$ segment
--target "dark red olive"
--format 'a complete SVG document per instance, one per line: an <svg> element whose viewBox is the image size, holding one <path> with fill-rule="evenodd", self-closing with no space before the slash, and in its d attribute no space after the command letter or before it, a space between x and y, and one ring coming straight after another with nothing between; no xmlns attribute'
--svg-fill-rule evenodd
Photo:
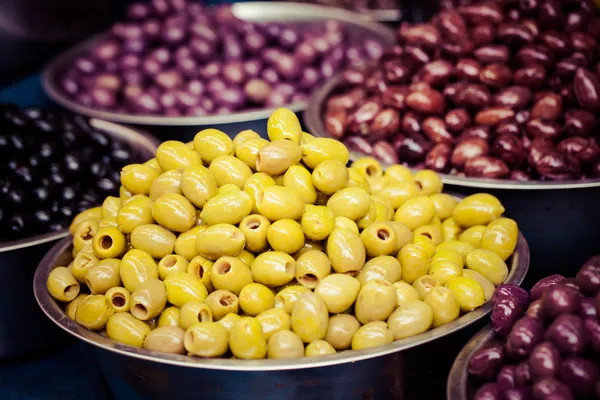
<svg viewBox="0 0 600 400"><path fill-rule="evenodd" d="M512 71L506 66L502 64L489 64L481 70L479 78L482 83L491 87L498 88L503 87L507 85L511 82L512 78Z"/></svg>
<svg viewBox="0 0 600 400"><path fill-rule="evenodd" d="M512 169L510 173L510 179L513 180L521 182L526 182L532 179L531 175L528 173L524 171L516 169Z"/></svg>
<svg viewBox="0 0 600 400"><path fill-rule="evenodd" d="M499 299L494 303L491 314L491 321L495 332L502 336L508 335L514 323L525 313L528 304L520 302L517 298L505 297Z"/></svg>
<svg viewBox="0 0 600 400"><path fill-rule="evenodd" d="M509 58L509 50L507 46L503 45L485 45L478 48L474 51L474 55L476 59L480 62L484 64L498 63L503 64L507 62Z"/></svg>
<svg viewBox="0 0 600 400"><path fill-rule="evenodd" d="M473 400L505 400L503 393L503 388L499 385L495 383L485 383L482 387L478 389L474 396Z"/></svg>
<svg viewBox="0 0 600 400"><path fill-rule="evenodd" d="M581 32L573 32L570 36L570 43L574 51L578 51L587 54L593 55L596 50L597 42L595 38L591 35L587 33Z"/></svg>
<svg viewBox="0 0 600 400"><path fill-rule="evenodd" d="M484 139L476 138L472 138L470 139L466 139L459 142L454 149L452 153L451 160L452 165L456 167L463 167L467 161L473 158L487 155L489 152L489 147L487 143Z"/></svg>
<svg viewBox="0 0 600 400"><path fill-rule="evenodd" d="M458 41L466 39L468 35L467 28L466 24L463 18L457 11L453 10L445 10L440 12L438 16L438 26L442 33L444 37L447 37L454 41Z"/></svg>
<svg viewBox="0 0 600 400"><path fill-rule="evenodd" d="M527 307L526 315L531 316L529 317L535 318L541 321L543 321L545 317L543 313L542 304L541 300L538 299L530 303L528 309Z"/></svg>
<svg viewBox="0 0 600 400"><path fill-rule="evenodd" d="M514 117L515 114L513 110L503 107L491 107L481 111L476 114L474 119L476 124L482 125L493 126L503 121Z"/></svg>
<svg viewBox="0 0 600 400"><path fill-rule="evenodd" d="M543 138L535 138L531 143L529 149L528 161L529 165L534 167L538 164L542 157L555 151L554 146L550 140Z"/></svg>
<svg viewBox="0 0 600 400"><path fill-rule="evenodd" d="M407 134L416 134L421 132L421 120L418 114L411 112L407 112L404 116L402 120L402 125L401 127L403 132Z"/></svg>
<svg viewBox="0 0 600 400"><path fill-rule="evenodd" d="M468 372L472 375L482 378L490 379L495 377L504 360L504 345L501 343L493 341L485 345L473 353L468 363Z"/></svg>
<svg viewBox="0 0 600 400"><path fill-rule="evenodd" d="M504 43L519 46L532 42L534 35L528 28L521 24L512 22L503 22L498 26L497 33L498 38Z"/></svg>
<svg viewBox="0 0 600 400"><path fill-rule="evenodd" d="M348 124L348 119L347 112L343 109L333 109L327 111L325 115L325 127L328 133L334 137L339 138L343 137L346 131Z"/></svg>
<svg viewBox="0 0 600 400"><path fill-rule="evenodd" d="M474 108L479 109L487 106L491 100L491 95L487 87L477 84L472 84L461 82L447 86L443 93L449 97L454 104L460 107Z"/></svg>
<svg viewBox="0 0 600 400"><path fill-rule="evenodd" d="M589 295L594 296L600 291L600 256L594 256L586 261L582 268L578 272L576 276L576 281L578 285L582 290L584 292Z"/></svg>
<svg viewBox="0 0 600 400"><path fill-rule="evenodd" d="M374 143L372 149L372 156L378 160L386 164L391 165L398 164L399 160L395 150L393 146L389 143L381 140Z"/></svg>
<svg viewBox="0 0 600 400"><path fill-rule="evenodd" d="M422 81L432 86L439 86L445 84L449 79L453 73L453 65L447 61L443 60L437 60L427 64L420 70L419 75L421 77Z"/></svg>
<svg viewBox="0 0 600 400"><path fill-rule="evenodd" d="M370 140L382 140L397 132L400 126L400 122L401 122L399 113L394 108L383 108L374 118L369 127L369 136Z"/></svg>
<svg viewBox="0 0 600 400"><path fill-rule="evenodd" d="M513 365L503 365L500 369L497 376L496 383L503 387L504 389L513 388L516 386L515 381L515 371L516 367Z"/></svg>
<svg viewBox="0 0 600 400"><path fill-rule="evenodd" d="M549 378L555 377L559 370L561 358L559 350L549 340L544 342L540 343L533 348L529 357L529 363L531 372L534 379Z"/></svg>
<svg viewBox="0 0 600 400"><path fill-rule="evenodd" d="M562 98L560 95L553 93L546 94L536 101L531 111L531 118L534 119L538 118L548 120L554 120L558 119L561 115L563 110L563 103Z"/></svg>
<svg viewBox="0 0 600 400"><path fill-rule="evenodd" d="M433 170L437 172L447 172L450 168L450 160L452 152L452 148L449 144L445 143L438 143L429 151L425 159L425 166L429 169Z"/></svg>
<svg viewBox="0 0 600 400"><path fill-rule="evenodd" d="M421 137L416 135L414 136L408 136L402 139L402 140L397 147L399 157L403 160L414 163L423 161L427 153L431 148L431 144Z"/></svg>
<svg viewBox="0 0 600 400"><path fill-rule="evenodd" d="M555 121L547 120L537 118L529 120L526 124L525 128L527 132L532 138L537 139L535 138L550 140L555 140L560 136L562 132L562 128L559 123Z"/></svg>
<svg viewBox="0 0 600 400"><path fill-rule="evenodd" d="M405 100L409 93L408 87L404 86L388 86L386 91L382 93L381 97L382 105L392 107L399 111L402 111L406 109Z"/></svg>
<svg viewBox="0 0 600 400"><path fill-rule="evenodd" d="M490 2L489 2L475 4L462 6L458 8L458 12L466 19L473 23L489 23L496 24L501 23L504 17L499 4Z"/></svg>
<svg viewBox="0 0 600 400"><path fill-rule="evenodd" d="M489 127L485 126L471 126L473 127L466 128L461 135L457 138L457 142L461 142L468 139L475 138L479 138L485 140L486 142L490 139L491 135L491 131Z"/></svg>
<svg viewBox="0 0 600 400"><path fill-rule="evenodd" d="M567 36L557 31L546 31L541 34L540 38L544 43L549 48L557 55L566 55L570 53L570 44Z"/></svg>
<svg viewBox="0 0 600 400"><path fill-rule="evenodd" d="M582 163L590 163L598 159L600 152L600 148L595 139L591 138L577 137L570 137L562 140L557 146L557 151L572 156Z"/></svg>
<svg viewBox="0 0 600 400"><path fill-rule="evenodd" d="M593 130L597 124L597 120L594 114L584 110L577 109L566 111L564 118L565 119L564 128L565 133L570 136L588 136Z"/></svg>
<svg viewBox="0 0 600 400"><path fill-rule="evenodd" d="M360 153L367 155L371 155L373 150L372 146L367 140L362 137L356 136L352 136L344 139L344 144L347 146L348 150Z"/></svg>
<svg viewBox="0 0 600 400"><path fill-rule="evenodd" d="M406 65L399 62L395 60L391 60L383 62L383 73L387 82L391 84L404 84L410 82L411 73L411 69ZM377 77L375 74L375 81L373 82L377 82Z"/></svg>
<svg viewBox="0 0 600 400"><path fill-rule="evenodd" d="M515 60L523 66L539 65L545 68L550 68L554 63L554 58L550 50L544 45L526 45L517 52L515 56Z"/></svg>
<svg viewBox="0 0 600 400"><path fill-rule="evenodd" d="M558 77L567 79L573 77L579 67L587 67L588 61L583 53L573 53L568 57L563 59L557 63L555 68L555 72Z"/></svg>
<svg viewBox="0 0 600 400"><path fill-rule="evenodd" d="M410 26L403 24L400 28L398 33L400 39L409 45L427 48L436 48L440 42L440 33L434 25L430 24L419 24Z"/></svg>
<svg viewBox="0 0 600 400"><path fill-rule="evenodd" d="M528 386L531 382L532 378L529 364L527 359L516 365L515 372L515 383L516 387L523 387Z"/></svg>
<svg viewBox="0 0 600 400"><path fill-rule="evenodd" d="M535 399L541 399L543 400L550 399L552 395L555 399L572 400L573 398L572 394L569 388L564 384L556 379L550 378L545 378L536 382L533 387L533 395Z"/></svg>
<svg viewBox="0 0 600 400"><path fill-rule="evenodd" d="M460 132L471 125L471 118L467 110L461 108L450 110L445 116L444 121L447 129L452 132Z"/></svg>
<svg viewBox="0 0 600 400"><path fill-rule="evenodd" d="M509 119L502 122L495 126L494 132L498 136L504 135L508 135L521 136L521 128L519 124L514 120Z"/></svg>
<svg viewBox="0 0 600 400"><path fill-rule="evenodd" d="M561 282L546 288L541 297L543 310L545 315L552 317L565 313L575 313L578 311L581 298L581 293L580 293L572 287Z"/></svg>
<svg viewBox="0 0 600 400"><path fill-rule="evenodd" d="M475 81L479 80L480 73L482 68L481 64L477 61L473 59L469 58L458 59L454 69L456 77L460 79L466 80Z"/></svg>
<svg viewBox="0 0 600 400"><path fill-rule="evenodd" d="M507 400L531 400L533 399L532 395L532 391L531 388L527 387L524 387L520 388L516 388L506 389L504 392L504 398Z"/></svg>
<svg viewBox="0 0 600 400"><path fill-rule="evenodd" d="M576 73L573 82L575 94L580 105L584 108L590 111L600 111L600 84L597 77L593 73L588 70L583 68L579 68Z"/></svg>
<svg viewBox="0 0 600 400"><path fill-rule="evenodd" d="M526 316L524 316L515 323L507 337L506 348L508 354L515 358L522 358L528 356L536 345L542 341L544 334L544 326L539 320Z"/></svg>
<svg viewBox="0 0 600 400"><path fill-rule="evenodd" d="M445 110L446 106L444 98L440 92L432 88L424 89L423 90L410 93L406 99L406 105L410 108L418 112L429 115L441 114Z"/></svg>
<svg viewBox="0 0 600 400"><path fill-rule="evenodd" d="M539 160L535 166L537 172L544 177L556 180L561 180L578 179L581 174L581 167L579 161L575 158L571 156L556 152L545 154L540 160Z"/></svg>
<svg viewBox="0 0 600 400"><path fill-rule="evenodd" d="M581 300L580 304L580 308L578 313L582 318L586 318L590 317L595 318L598 314L595 305L595 299L593 298L586 297Z"/></svg>
<svg viewBox="0 0 600 400"><path fill-rule="evenodd" d="M545 339L552 341L561 352L573 354L578 354L582 352L586 344L586 336L582 319L576 315L570 314L562 314L557 317L554 320L548 328L545 335Z"/></svg>
<svg viewBox="0 0 600 400"><path fill-rule="evenodd" d="M508 165L512 167L522 164L526 158L526 153L521 140L518 136L505 134L497 137L492 146L492 154L494 154Z"/></svg>
<svg viewBox="0 0 600 400"><path fill-rule="evenodd" d="M532 64L534 65L525 66L519 69L515 72L513 77L516 84L532 89L536 89L542 86L546 81L546 70L541 65L537 64Z"/></svg>
<svg viewBox="0 0 600 400"><path fill-rule="evenodd" d="M596 318L592 317L584 318L584 327L586 335L590 344L592 348L595 352L600 352L600 324Z"/></svg>
<svg viewBox="0 0 600 400"><path fill-rule="evenodd" d="M522 86L511 86L497 93L494 97L494 105L510 108L514 110L520 110L528 106L532 98L532 94L531 90L526 87Z"/></svg>
<svg viewBox="0 0 600 400"><path fill-rule="evenodd" d="M579 357L572 357L564 360L560 367L559 373L560 379L568 385L574 394L578 396L588 396L592 394L596 383L598 381L599 373L598 366L593 361Z"/></svg>
<svg viewBox="0 0 600 400"><path fill-rule="evenodd" d="M422 128L423 132L428 139L435 143L452 143L453 137L450 132L446 129L444 121L440 118L436 117L427 117L422 124Z"/></svg>

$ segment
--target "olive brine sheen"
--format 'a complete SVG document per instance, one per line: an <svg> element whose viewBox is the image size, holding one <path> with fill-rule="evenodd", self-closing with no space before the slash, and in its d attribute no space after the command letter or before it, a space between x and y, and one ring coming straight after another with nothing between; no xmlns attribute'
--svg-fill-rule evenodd
<svg viewBox="0 0 600 400"><path fill-rule="evenodd" d="M49 293L65 306L65 313L84 328L105 332L108 337L124 344L169 353L206 357L234 357L239 359L286 358L327 355L346 350L370 348L413 336L447 323L485 304L508 276L507 261L515 249L519 233L516 221L503 217L504 207L493 195L479 193L460 200L442 192L442 181L435 172L426 169L415 174L399 164L384 170L374 158L362 158L347 167L349 152L341 142L304 133L294 112L278 108L268 120L268 141L249 129L232 138L217 129L200 130L192 142L165 141L157 148L156 157L142 164L132 164L122 168L120 197L107 197L102 206L81 212L73 221L73 262L53 269L46 280Z"/></svg>

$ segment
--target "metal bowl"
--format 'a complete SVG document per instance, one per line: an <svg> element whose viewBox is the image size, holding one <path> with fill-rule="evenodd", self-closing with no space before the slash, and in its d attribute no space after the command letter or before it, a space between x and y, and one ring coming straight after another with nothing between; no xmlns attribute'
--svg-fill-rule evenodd
<svg viewBox="0 0 600 400"><path fill-rule="evenodd" d="M468 363L471 357L476 351L489 342L495 337L495 333L491 325L487 325L476 334L462 349L455 360L449 373L447 384L447 400L465 400L473 398L476 390L478 389L474 383L467 370Z"/></svg>
<svg viewBox="0 0 600 400"><path fill-rule="evenodd" d="M490 302L450 323L415 336L375 348L356 351L347 351L325 357L290 360L264 360L206 359L160 353L121 344L80 326L66 316L61 306L47 293L46 282L49 274L56 266L68 264L72 258L71 237L60 241L48 252L39 265L34 278L34 293L41 310L59 327L86 343L85 349L95 356L102 374L111 387L116 397L136 395L142 397L165 398L169 396L185 398L191 397L201 389L203 398L235 399L244 398L299 398L301 392L303 399L348 398L403 398L405 382L401 370L410 369L411 359L404 351L433 341L474 323L490 312L492 306ZM509 260L510 271L507 279L508 283L521 284L529 267L529 248L524 236L520 233L514 255Z"/></svg>
<svg viewBox="0 0 600 400"><path fill-rule="evenodd" d="M528 239L532 249L532 258L536 261L529 278L541 278L549 268L558 273L568 272L568 265L580 265L600 249L600 237L597 233L600 210L598 203L600 199L600 179L591 179L572 181L537 181L523 182L495 179L465 178L447 174L440 174L446 187L450 190L466 195L484 191L498 197L514 219L518 222L519 228ZM329 137L322 119L324 105L329 95L337 89L342 77L338 74L313 94L304 115L304 122L309 132L316 136ZM351 152L351 160L364 156L359 153Z"/></svg>
<svg viewBox="0 0 600 400"><path fill-rule="evenodd" d="M68 229L64 231L49 233L15 241L0 243L0 303L5 304L0 311L0 320L2 324L0 331L0 360L26 355L53 346L65 341L68 337L47 320L40 311L31 295L31 286L35 269L40 260L57 241L69 235ZM102 131L115 138L129 142L138 157L151 158L159 144L155 139L144 133L109 122L91 119L89 124L97 129Z"/></svg>
<svg viewBox="0 0 600 400"><path fill-rule="evenodd" d="M57 57L44 70L42 76L42 85L48 96L61 105L72 111L88 116L122 123L139 125L162 139L176 139L184 141L191 140L198 131L204 128L217 127L232 136L245 129L252 129L266 137L266 121L275 108L237 112L232 114L197 117L168 117L148 115L137 115L103 111L80 105L64 94L58 84L60 75L73 59L86 51L104 38L106 34L102 34L85 41ZM363 39L371 38L386 44L394 43L395 37L394 32L381 24L363 18L358 14L337 8L297 3L275 2L247 2L232 4L232 11L235 16L244 20L256 22L276 21L281 22L312 22L330 19L339 20L349 26L348 33L351 39ZM285 106L294 111L299 113L307 107L306 101Z"/></svg>

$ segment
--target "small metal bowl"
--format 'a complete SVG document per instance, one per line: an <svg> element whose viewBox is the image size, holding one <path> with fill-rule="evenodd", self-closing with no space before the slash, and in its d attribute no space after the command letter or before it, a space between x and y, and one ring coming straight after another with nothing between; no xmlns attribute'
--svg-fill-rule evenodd
<svg viewBox="0 0 600 400"><path fill-rule="evenodd" d="M160 353L121 344L80 326L65 315L62 305L57 303L49 294L46 287L47 276L56 266L68 264L72 258L71 236L56 244L46 255L39 265L34 278L34 295L43 312L58 326L85 343L83 348L96 358L99 369L117 398L136 394L142 398L190 398L201 389L203 398L235 399L244 398L301 398L305 399L380 398L404 398L404 377L401 371L410 369L415 360L406 354L407 350L428 343L471 325L489 313L492 306L490 302L450 323L415 336L400 340L388 345L357 351L346 351L333 355L315 358L304 358L292 360L261 360L209 359ZM514 254L509 260L510 271L506 282L519 285L523 280L529 267L529 248L524 236L520 234Z"/></svg>
<svg viewBox="0 0 600 400"><path fill-rule="evenodd" d="M252 129L266 137L266 123L268 118L276 108L236 112L231 114L196 117L170 117L147 115L137 115L99 110L80 105L64 94L58 84L60 75L68 65L72 64L72 60L92 47L104 38L106 33L91 38L60 55L45 68L42 75L42 85L48 96L61 105L72 111L88 116L121 123L137 125L163 139L191 140L200 129L217 127L230 135L234 135L245 129ZM394 44L395 36L393 31L379 23L362 18L359 14L337 8L297 3L275 2L247 2L232 4L232 11L235 16L244 20L256 22L276 21L281 22L312 22L331 19L341 21L349 26L348 32L350 37L363 40L370 38L386 44ZM307 107L306 101L285 106L295 112L301 112Z"/></svg>
<svg viewBox="0 0 600 400"><path fill-rule="evenodd" d="M2 324L0 331L0 360L17 357L36 352L56 345L68 338L43 316L31 295L31 287L35 269L40 260L57 241L70 235L67 229L62 231L44 234L16 241L0 243L0 303L4 305L0 311L0 320ZM90 125L114 138L128 142L138 157L145 158L152 158L158 145L157 140L144 133L112 123L91 118Z"/></svg>
<svg viewBox="0 0 600 400"><path fill-rule="evenodd" d="M490 342L495 337L495 333L491 325L487 325L476 334L462 349L455 360L449 373L447 384L447 400L465 400L472 399L475 393L478 388L470 377L467 369L469 360L473 354L483 346Z"/></svg>
<svg viewBox="0 0 600 400"><path fill-rule="evenodd" d="M519 228L528 239L532 249L532 258L536 261L529 278L542 278L550 267L558 273L568 272L568 266L582 264L600 248L600 237L597 233L600 210L598 203L600 199L600 179L589 179L573 181L540 181L522 182L497 179L465 178L447 174L440 174L447 189L466 195L484 191L498 197L514 219L518 222ZM339 73L313 94L304 115L304 121L308 132L316 136L331 137L326 130L322 118L326 99L338 88L342 78ZM351 152L351 160L364 156L359 153Z"/></svg>

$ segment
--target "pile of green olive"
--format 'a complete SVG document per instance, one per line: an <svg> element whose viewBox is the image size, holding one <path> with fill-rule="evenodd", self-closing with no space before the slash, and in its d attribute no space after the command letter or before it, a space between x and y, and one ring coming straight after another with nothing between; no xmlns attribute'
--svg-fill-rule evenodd
<svg viewBox="0 0 600 400"><path fill-rule="evenodd" d="M399 164L384 171L374 158L362 158L348 168L349 152L343 144L332 139L314 137L302 131L297 117L287 109L278 109L268 120L269 142L252 131L241 131L233 140L217 129L201 130L189 144L169 140L159 146L155 158L143 164L132 164L122 169L120 197L107 197L102 206L82 212L72 222L74 260L66 267L57 267L50 273L47 283L50 294L65 305L65 313L79 324L125 344L162 352L207 357L231 356L241 359L284 358L325 355L348 349L362 349L390 343L441 326L482 305L509 274L505 261L514 251L519 231L514 220L501 217L505 208L490 194L475 194L460 201L442 191L442 181L434 171L425 170L414 173Z"/></svg>

